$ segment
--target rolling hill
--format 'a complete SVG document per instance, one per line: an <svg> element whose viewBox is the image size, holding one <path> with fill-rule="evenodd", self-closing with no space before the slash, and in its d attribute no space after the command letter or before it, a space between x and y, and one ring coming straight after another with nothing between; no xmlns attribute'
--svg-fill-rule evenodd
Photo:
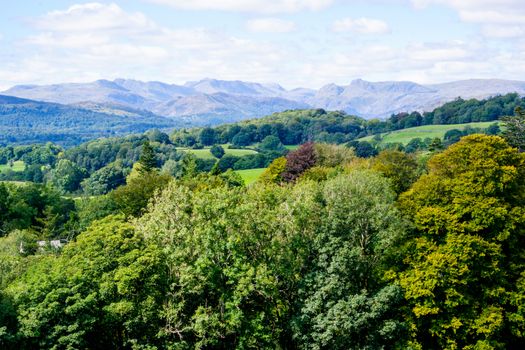
<svg viewBox="0 0 525 350"><path fill-rule="evenodd" d="M154 128L172 128L180 125L174 120L157 116L149 112L145 112L128 109L124 115L122 111L117 113L109 107L103 112L71 105L64 105L56 103L43 102L0 95L0 143L21 144L51 142L67 146L80 143L87 140L105 136L120 135L144 131Z"/></svg>
<svg viewBox="0 0 525 350"><path fill-rule="evenodd" d="M438 138L442 139L447 131L455 129L462 130L466 127L485 129L495 122L493 121L489 122L479 122L459 124L435 125L428 125L404 129L380 134L381 139L380 144L396 143L400 143L405 145L409 143L412 139L417 138L425 139L426 138ZM363 138L358 139L358 141L372 141L375 136L368 136Z"/></svg>

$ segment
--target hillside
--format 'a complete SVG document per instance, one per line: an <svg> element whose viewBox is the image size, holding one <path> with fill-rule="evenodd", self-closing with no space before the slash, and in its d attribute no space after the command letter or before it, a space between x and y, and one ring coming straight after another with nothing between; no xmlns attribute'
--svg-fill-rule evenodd
<svg viewBox="0 0 525 350"><path fill-rule="evenodd" d="M370 82L359 79L353 81L346 85L328 84L317 90L301 88L288 90L277 84L263 84L240 81L230 81L211 79L189 82L183 85L122 79L117 79L113 81L101 80L89 83L71 83L48 85L23 85L15 86L2 93L6 95L64 104L105 105L116 109L127 108L150 111L155 114L173 118L195 125L213 125L253 118L257 118L276 112L294 109L319 108L342 111L368 119L377 118L386 118L394 114L413 111L426 112L460 97L464 99L480 99L511 93L525 94L525 82L506 80L465 80L441 84L423 85L412 82Z"/></svg>
<svg viewBox="0 0 525 350"><path fill-rule="evenodd" d="M447 131L456 129L459 130L463 130L467 127L472 128L486 129L495 122L476 122L474 123L453 124L443 125L428 125L398 130L386 133L378 134L381 139L378 144L379 146L391 143L400 143L406 145L413 139L417 138L424 139L429 138L433 139L436 138L443 139ZM376 136L369 136L358 139L360 141L373 141Z"/></svg>
<svg viewBox="0 0 525 350"><path fill-rule="evenodd" d="M128 109L127 113L117 112L109 108L104 109L104 112L73 106L24 99L0 95L0 143L23 144L52 142L68 146L80 143L94 138L142 132L152 128L172 128L180 125L173 120L157 116L149 112L134 111Z"/></svg>

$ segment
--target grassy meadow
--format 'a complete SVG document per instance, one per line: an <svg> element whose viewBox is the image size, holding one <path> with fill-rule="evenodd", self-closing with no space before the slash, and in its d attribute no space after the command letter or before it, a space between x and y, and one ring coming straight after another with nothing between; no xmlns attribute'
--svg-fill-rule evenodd
<svg viewBox="0 0 525 350"><path fill-rule="evenodd" d="M461 124L435 125L429 125L405 129L381 134L382 139L381 143L399 143L406 144L415 138L419 138L423 139L428 138L443 138L446 132L453 129L463 130L467 126L474 128L486 128L495 122L491 121L492 122L481 122ZM372 141L374 136L369 136L359 139L359 141Z"/></svg>

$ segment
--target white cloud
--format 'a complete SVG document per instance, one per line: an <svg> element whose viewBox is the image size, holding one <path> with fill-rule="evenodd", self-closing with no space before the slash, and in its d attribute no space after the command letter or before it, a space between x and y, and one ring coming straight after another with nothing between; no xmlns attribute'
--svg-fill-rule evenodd
<svg viewBox="0 0 525 350"><path fill-rule="evenodd" d="M114 4L89 3L82 5L75 5L63 11L52 11L31 22L38 31L10 48L8 60L6 54L0 53L0 59L3 63L0 69L0 81L3 88L9 85L28 83L44 83L77 82L102 78L108 79L127 77L145 80L159 80L177 83L209 76L225 79L238 79L264 81L275 81L284 76L288 67L286 56L293 61L296 54L283 46L278 46L263 40L256 41L205 28L174 29L160 26L141 13L131 13Z"/></svg>
<svg viewBox="0 0 525 350"><path fill-rule="evenodd" d="M296 29L296 25L293 21L289 21L276 18L259 18L257 19L250 20L246 23L247 29L254 32L279 33L285 33L294 31Z"/></svg>
<svg viewBox="0 0 525 350"><path fill-rule="evenodd" d="M323 29L327 24L320 21L314 34L310 31L307 35L298 30L292 34L280 36L275 41L245 32L231 34L212 28L174 28L160 25L142 13L128 11L115 4L89 3L47 13L33 21L34 32L28 37L0 50L0 89L17 84L75 82L91 81L102 78L111 79L120 77L181 83L207 76L222 79L268 82L278 82L287 87L317 87L330 82L346 84L352 79L360 77L371 80L413 80L424 83L448 81L474 77L519 79L525 75L525 42L512 41L512 45L498 45L481 38L472 40L425 43L420 42L406 43L381 37L348 42L348 36L327 34ZM245 24L253 30L282 32L293 29L292 23L276 18L263 16ZM480 24L486 35L508 37L522 33L523 27L520 23L503 26L497 23ZM350 19L350 25L343 20L340 29L361 33L385 33L385 27L370 25L370 20ZM519 16L521 12L515 11L514 15Z"/></svg>
<svg viewBox="0 0 525 350"><path fill-rule="evenodd" d="M418 8L423 8L435 4L444 5L452 8L457 11L461 20L465 22L478 24L482 26L482 33L487 37L503 38L506 37L510 38L522 36L525 29L525 0L411 0L414 5Z"/></svg>
<svg viewBox="0 0 525 350"><path fill-rule="evenodd" d="M344 18L334 22L332 27L333 31L338 32L354 32L364 34L384 34L390 32L390 29L387 23L381 20L368 18L360 18L356 19L348 18Z"/></svg>
<svg viewBox="0 0 525 350"><path fill-rule="evenodd" d="M38 19L34 22L38 29L62 32L110 31L124 31L128 32L132 30L142 31L146 29L154 29L156 25L140 12L130 13L126 12L116 4L86 3L87 4L74 5L63 11L53 11Z"/></svg>
<svg viewBox="0 0 525 350"><path fill-rule="evenodd" d="M331 5L334 0L149 0L147 1L170 6L176 8L188 10L212 10L236 12L267 13L291 13L305 10L312 11L318 11Z"/></svg>

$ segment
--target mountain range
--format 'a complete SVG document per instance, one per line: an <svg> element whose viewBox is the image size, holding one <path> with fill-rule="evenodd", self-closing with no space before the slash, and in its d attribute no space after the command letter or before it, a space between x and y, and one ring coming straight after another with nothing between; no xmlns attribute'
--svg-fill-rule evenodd
<svg viewBox="0 0 525 350"><path fill-rule="evenodd" d="M359 79L351 81L348 85L329 84L317 90L304 88L288 90L277 84L263 84L250 82L209 79L189 82L183 85L168 84L161 82L147 82L126 79L100 80L89 83L71 83L48 85L17 85L0 94L35 100L76 106L81 108L114 115L127 115L132 111L144 111L159 116L177 119L181 123L195 125L211 125L258 117L290 109L319 108L330 110L342 110L348 113L366 118L385 118L398 112L429 111L443 104L459 97L465 99L474 98L481 99L496 95L514 92L525 96L525 82L520 81L489 79L473 79L440 84L424 85L406 81L394 82L370 82Z"/></svg>

